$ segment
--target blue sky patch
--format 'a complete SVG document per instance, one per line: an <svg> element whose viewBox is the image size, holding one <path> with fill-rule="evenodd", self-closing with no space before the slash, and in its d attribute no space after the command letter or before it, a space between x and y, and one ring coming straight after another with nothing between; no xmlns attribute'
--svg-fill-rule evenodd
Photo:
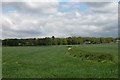
<svg viewBox="0 0 120 80"><path fill-rule="evenodd" d="M64 12L77 11L75 10L83 12L87 10L88 10L89 6L88 8L88 5L82 2L81 3L73 2L60 2L59 10L60 12Z"/></svg>
<svg viewBox="0 0 120 80"><path fill-rule="evenodd" d="M2 10L3 13L9 13L17 11L16 10L14 7L10 6L6 7L3 7Z"/></svg>
<svg viewBox="0 0 120 80"><path fill-rule="evenodd" d="M69 2L69 0L57 0L60 2Z"/></svg>

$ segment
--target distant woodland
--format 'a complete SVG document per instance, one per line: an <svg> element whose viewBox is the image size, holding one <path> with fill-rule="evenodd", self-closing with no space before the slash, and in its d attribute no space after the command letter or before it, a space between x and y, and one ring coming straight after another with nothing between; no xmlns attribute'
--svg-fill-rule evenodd
<svg viewBox="0 0 120 80"><path fill-rule="evenodd" d="M120 39L118 38L107 37L107 38L102 37L98 38L94 37L74 37L60 38L55 38L53 35L52 37L38 38L34 38L20 39L15 38L17 39L6 39L2 40L2 46L40 46L55 45L73 45L88 44L94 44L109 43L118 43Z"/></svg>

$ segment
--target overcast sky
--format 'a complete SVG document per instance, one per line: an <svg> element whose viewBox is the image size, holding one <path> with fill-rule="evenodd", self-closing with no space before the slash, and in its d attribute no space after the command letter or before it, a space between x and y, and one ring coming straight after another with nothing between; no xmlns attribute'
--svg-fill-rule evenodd
<svg viewBox="0 0 120 80"><path fill-rule="evenodd" d="M58 37L80 36L85 37L117 37L118 31L118 7L117 3L111 2L70 2L70 0L67 0L67 2L61 2L64 0L53 0L56 2L3 2L2 5L2 20L0 20L0 24L2 21L2 38L32 38L37 37L35 38L42 37L49 37L53 36Z"/></svg>

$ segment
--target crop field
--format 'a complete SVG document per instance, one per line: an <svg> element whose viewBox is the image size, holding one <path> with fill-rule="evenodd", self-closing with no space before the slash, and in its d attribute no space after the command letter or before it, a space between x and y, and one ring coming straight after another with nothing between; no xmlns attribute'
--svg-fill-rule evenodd
<svg viewBox="0 0 120 80"><path fill-rule="evenodd" d="M118 76L118 45L114 43L109 43L111 44L88 44L72 46L60 45L62 46L35 46L17 47L3 47L2 50L2 73L3 78L117 78Z"/></svg>

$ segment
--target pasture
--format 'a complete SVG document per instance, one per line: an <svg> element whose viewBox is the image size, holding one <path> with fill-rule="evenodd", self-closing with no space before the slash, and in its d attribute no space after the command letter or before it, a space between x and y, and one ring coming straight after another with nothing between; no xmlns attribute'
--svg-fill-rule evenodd
<svg viewBox="0 0 120 80"><path fill-rule="evenodd" d="M95 44L85 45L71 46L71 49L68 50L69 47L67 46L35 46L17 47L3 47L2 50L2 73L3 78L117 78L118 76L118 45L116 44L110 43L112 44ZM102 58L101 56L102 54Z"/></svg>

